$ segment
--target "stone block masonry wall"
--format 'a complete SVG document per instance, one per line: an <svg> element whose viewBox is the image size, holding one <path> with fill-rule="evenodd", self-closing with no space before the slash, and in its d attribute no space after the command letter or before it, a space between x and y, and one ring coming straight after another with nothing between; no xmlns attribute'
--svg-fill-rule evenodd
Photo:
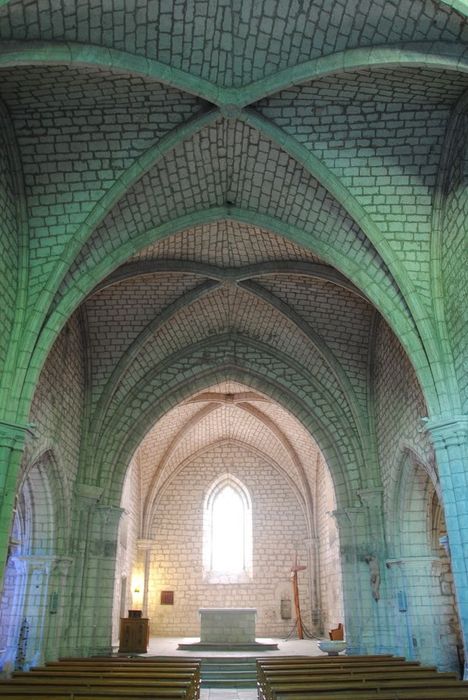
<svg viewBox="0 0 468 700"><path fill-rule="evenodd" d="M53 0L44 0L26 3L10 0L0 18L0 34L2 38L80 42L111 47L138 55L145 55L218 84L234 87L253 82L292 65L304 63L320 54L325 48L329 54L359 45L370 46L389 34L391 43L417 41L423 36L429 41L450 41L459 34L463 16L450 16L445 5L422 0L414 0L396 4L376 0L369 12L367 4L350 6L342 0L334 2L299 3L291 13L289 6L275 3L246 3L238 14L225 4L195 4L190 12L181 0L166 5L155 2L143 3L129 0L125 3L93 4L78 2L66 6L66 15L62 16ZM234 61L232 25L236 27ZM211 32L205 34L208 19ZM112 9L118 20L112 22Z"/></svg>
<svg viewBox="0 0 468 700"><path fill-rule="evenodd" d="M166 636L200 636L199 607L257 607L257 637L286 636L294 620L281 620L280 610L282 597L292 598L289 574L296 546L301 563L307 561L305 541L308 537L306 522L302 508L295 494L285 478L268 463L246 449L226 443L216 446L189 462L171 481L160 497L155 514L151 536L157 543L152 555L149 591L149 613L152 634ZM227 472L239 479L249 491L252 500L253 522L253 578L249 583L229 584L212 584L203 582L203 506L205 497L214 480ZM306 624L310 618L308 580L307 571L299 574L301 600ZM174 606L160 605L160 590L174 590Z"/></svg>
<svg viewBox="0 0 468 700"><path fill-rule="evenodd" d="M449 110L440 98L450 90L457 95L457 81L436 80L431 71L405 69L399 71L392 68L348 73L345 79L337 75L292 88L265 99L259 105L260 110L322 159L340 179L378 225L385 239L404 263L421 295L429 301L429 278L431 219L431 190L434 186ZM405 133L404 145L400 138Z"/></svg>
<svg viewBox="0 0 468 700"><path fill-rule="evenodd" d="M433 450L422 427L421 418L427 414L424 399L412 367L398 342L385 324L381 321L377 335L374 379L377 439L384 492L384 506L389 558L401 563L391 565L388 577L390 604L393 616L396 651L419 659L424 663L437 664L441 670L458 670L457 645L459 641L459 626L451 578L450 562L438 545L438 539L445 529L443 513L436 524L431 508L437 500L433 489L439 483ZM401 611L396 597L404 592L407 610Z"/></svg>
<svg viewBox="0 0 468 700"><path fill-rule="evenodd" d="M72 597L64 582L83 533L72 527L73 489L78 468L84 400L85 371L82 335L79 319L75 314L68 323L54 345L42 371L32 402L29 419L34 426L35 439L27 440L18 485L18 507L22 517L17 519L14 537L19 542L14 553L20 557L9 565L5 588L0 601L0 664L12 665L16 659L15 648L22 620L26 619L29 626L28 642L25 646L26 663L38 663L45 658L55 658L64 639L60 637L61 627L68 613L67 609ZM55 598L55 614L50 614L51 596Z"/></svg>
<svg viewBox="0 0 468 700"><path fill-rule="evenodd" d="M344 623L343 597L338 528L334 518L331 514L336 508L336 501L334 496L333 485L328 469L321 457L318 466L317 479L316 515L320 571L321 625L325 634L339 623Z"/></svg>
<svg viewBox="0 0 468 700"><path fill-rule="evenodd" d="M7 131L5 127L5 115L0 107L0 209L1 213L0 228L0 293L2 301L0 308L0 325L1 329L0 338L0 368L5 358L9 337L12 326L16 301L17 267L17 228L15 195L12 177L12 165L8 157Z"/></svg>
<svg viewBox="0 0 468 700"><path fill-rule="evenodd" d="M23 465L30 463L32 456L42 443L52 447L54 458L59 468L66 476L66 486L70 493L78 469L83 411L85 396L85 365L82 333L78 316L74 315L64 328L53 347L41 373L38 385L33 398L29 421L35 425L36 440L27 443Z"/></svg>
<svg viewBox="0 0 468 700"><path fill-rule="evenodd" d="M468 144L466 136L468 121L465 116L461 121L459 130L456 135L457 161L451 169L452 180L449 186L449 191L445 211L445 226L442 236L442 266L444 285L444 299L446 319L462 400L463 411L468 414L468 361L466 349L466 340L468 328L468 320L466 300L466 291L468 287L468 256L467 237L468 193L466 187L468 176ZM460 290L464 290L465 294L459 294Z"/></svg>
<svg viewBox="0 0 468 700"><path fill-rule="evenodd" d="M32 296L40 292L44 277L50 271L97 201L127 166L150 144L162 137L182 119L190 116L196 108L196 101L170 88L157 89L152 82L150 90L140 78L126 83L120 75L103 74L99 69L84 73L69 66L58 66L53 69L28 66L26 73L5 75L2 80L3 94L10 110L23 162L24 176L30 214L31 266L29 289ZM66 86L63 81L73 72L72 82ZM49 83L50 70L54 75ZM33 105L28 101L33 94ZM146 128L140 127L143 119Z"/></svg>
<svg viewBox="0 0 468 700"><path fill-rule="evenodd" d="M401 464L405 449L412 449L426 465L432 469L433 480L436 480L433 451L426 433L422 429L421 418L427 415L426 405L414 371L399 342L391 332L387 324L381 321L377 332L375 356L374 385L375 411L379 461L384 490L386 511L390 508L400 477ZM394 514L389 511L388 515L391 523Z"/></svg>

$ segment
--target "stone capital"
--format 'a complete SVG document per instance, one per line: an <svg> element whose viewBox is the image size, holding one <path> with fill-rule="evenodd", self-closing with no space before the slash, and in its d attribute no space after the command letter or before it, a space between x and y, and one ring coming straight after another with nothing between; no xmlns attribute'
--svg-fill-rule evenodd
<svg viewBox="0 0 468 700"><path fill-rule="evenodd" d="M151 549L156 546L156 540L152 539L137 539L136 544L137 544L137 548L138 550L147 551Z"/></svg>
<svg viewBox="0 0 468 700"><path fill-rule="evenodd" d="M433 443L436 448L444 448L464 446L468 439L468 415L461 414L459 415L441 417L423 418L424 429L429 433Z"/></svg>
<svg viewBox="0 0 468 700"><path fill-rule="evenodd" d="M358 489L356 493L359 499L363 506L367 507L382 510L382 503L383 487L373 487L371 488Z"/></svg>
<svg viewBox="0 0 468 700"><path fill-rule="evenodd" d="M67 557L63 556L63 557L58 556L53 564L54 571L60 575L65 576L68 572L73 561L73 557Z"/></svg>
<svg viewBox="0 0 468 700"><path fill-rule="evenodd" d="M358 519L363 513L363 508L359 506L354 506L352 507L347 507L331 511L331 514L335 519L339 528L348 528L353 527L356 523Z"/></svg>
<svg viewBox="0 0 468 700"><path fill-rule="evenodd" d="M59 557L53 555L20 555L15 558L23 564L26 570L33 574L45 574L49 576Z"/></svg>
<svg viewBox="0 0 468 700"><path fill-rule="evenodd" d="M35 436L32 424L19 424L2 420L0 420L0 447L5 447L11 449L16 449L20 450L23 449L26 438L34 438Z"/></svg>
<svg viewBox="0 0 468 700"><path fill-rule="evenodd" d="M444 563L440 558L428 555L430 556L410 556L393 559L387 559L385 563L388 569L395 567L414 573L425 573L429 574L437 571Z"/></svg>
<svg viewBox="0 0 468 700"><path fill-rule="evenodd" d="M111 527L118 524L125 510L119 506L112 505L96 504L96 512L100 517L104 525L110 525Z"/></svg>
<svg viewBox="0 0 468 700"><path fill-rule="evenodd" d="M78 502L79 506L83 508L90 507L96 505L101 497L103 492L103 488L94 485L82 483L78 483L75 487L75 492Z"/></svg>

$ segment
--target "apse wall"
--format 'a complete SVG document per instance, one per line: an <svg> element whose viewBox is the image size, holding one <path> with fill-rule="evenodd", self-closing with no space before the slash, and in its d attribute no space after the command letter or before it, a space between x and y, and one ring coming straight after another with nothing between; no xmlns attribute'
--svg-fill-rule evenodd
<svg viewBox="0 0 468 700"><path fill-rule="evenodd" d="M158 500L151 535L156 544L152 552L149 592L149 614L152 634L166 636L199 636L200 630L198 611L200 607L257 607L257 637L285 636L292 627L292 619L281 619L281 599L292 600L290 570L296 547L301 564L308 561L307 545L308 533L305 516L297 496L285 476L258 455L237 445L225 443L213 447L194 459L173 477ZM253 579L247 583L221 584L204 582L202 569L203 519L204 498L215 479L227 473L240 480L249 492L252 503L253 525ZM301 603L305 622L309 625L310 609L309 571L299 573ZM160 605L161 590L174 590L174 605Z"/></svg>

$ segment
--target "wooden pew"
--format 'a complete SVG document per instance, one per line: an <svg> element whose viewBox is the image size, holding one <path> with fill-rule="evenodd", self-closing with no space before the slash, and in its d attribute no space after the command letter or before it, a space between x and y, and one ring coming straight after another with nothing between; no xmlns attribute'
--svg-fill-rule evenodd
<svg viewBox="0 0 468 700"><path fill-rule="evenodd" d="M406 661L405 657L401 656L396 656L391 654L361 655L347 655L329 656L326 654L321 654L316 656L301 655L289 656L263 657L257 657L257 661L260 663L273 663L287 661L295 662L296 661L306 660L312 663L326 661L327 663L331 663L345 661L353 662L359 660L373 661L376 660L393 660Z"/></svg>
<svg viewBox="0 0 468 700"><path fill-rule="evenodd" d="M56 678L73 681L83 679L107 679L116 680L120 679L126 681L134 679L149 680L176 680L190 682L193 678L193 673L180 672L148 671L144 672L136 671L107 671L102 669L88 670L71 670L55 669L51 671L47 669L36 669L28 672L15 672L11 675L14 679L43 678Z"/></svg>
<svg viewBox="0 0 468 700"><path fill-rule="evenodd" d="M0 697L4 700L19 700L22 698L38 698L41 700L74 700L78 698L81 700L95 700L101 698L104 700L185 700L186 696L184 691L172 690L161 691L157 690L119 690L93 689L92 691L83 688L71 691L65 688L43 689L31 685L26 687L9 689L5 691L0 691Z"/></svg>
<svg viewBox="0 0 468 700"><path fill-rule="evenodd" d="M367 691L381 692L388 691L397 692L414 688L427 690L428 684L432 688L439 689L440 698L445 698L445 689L454 688L461 689L461 682L455 679L451 680L443 678L439 679L432 676L429 682L427 678L393 679L386 679L372 680L364 679L328 680L298 682L289 681L285 683L268 682L265 696L266 700L290 700L291 696L302 694L306 698L308 693L310 697L315 699L317 694L350 692Z"/></svg>
<svg viewBox="0 0 468 700"><path fill-rule="evenodd" d="M456 673L440 673L433 667L425 667L413 662L406 662L398 657L375 658L370 663L368 657L297 657L293 659L276 658L272 659L263 658L257 661L258 693L260 700L326 700L367 700L371 698L378 700L402 699L406 697L410 700L429 698L447 699L452 698L468 698L468 684L458 680Z"/></svg>
<svg viewBox="0 0 468 700"><path fill-rule="evenodd" d="M164 688L189 689L193 684L193 680L170 680L134 677L128 677L125 679L110 677L102 679L98 677L82 676L78 676L78 680L72 681L65 679L68 687L73 687L81 685L88 687L102 687L157 688ZM64 680L59 676L43 677L39 675L23 678L13 678L9 680L0 680L0 689L6 685L10 687L34 683L37 686L57 686L64 685Z"/></svg>
<svg viewBox="0 0 468 700"><path fill-rule="evenodd" d="M405 677L391 675L387 676L383 675L377 678L373 677L347 677L341 678L325 677L313 678L302 676L295 679L268 679L266 684L259 687L259 697L268 700L273 700L277 695L286 696L302 693L337 692L350 692L396 690L415 688L437 688L446 689L451 687L460 688L460 681L455 678L439 678L435 676Z"/></svg>
<svg viewBox="0 0 468 700"><path fill-rule="evenodd" d="M312 693L290 694L283 696L279 693L276 697L276 700L467 700L468 694L466 688L445 688L442 693L440 689L426 689L413 689L390 691L362 691L354 693L342 692L321 694L323 693Z"/></svg>
<svg viewBox="0 0 468 700"><path fill-rule="evenodd" d="M65 698L80 697L125 698L183 698L187 700L198 700L200 692L200 662L192 659L182 660L157 660L124 659L122 663L109 662L109 658L101 657L97 659L77 659L55 662L29 672L15 672L11 680L0 680L0 698L15 697Z"/></svg>
<svg viewBox="0 0 468 700"><path fill-rule="evenodd" d="M436 674L436 667L421 667L419 662L407 662L399 657L388 657L376 659L370 662L363 656L348 658L344 657L339 660L335 657L327 658L322 657L317 661L318 657L291 659L284 662L280 659L257 660L257 673L259 693L260 697L266 697L265 689L269 681L279 679L284 683L299 676L319 679L320 675L325 676L332 673L335 678L341 678L357 676L365 674L373 675L393 672L397 678L402 674L407 674L422 671L426 674Z"/></svg>
<svg viewBox="0 0 468 700"><path fill-rule="evenodd" d="M333 678L339 681L343 679L366 679L373 680L381 678L392 679L400 679L405 680L409 678L440 678L453 679L458 680L457 674L450 672L442 674L433 669L415 668L384 669L368 669L352 671L342 669L338 670L302 671L294 673L289 673L280 671L268 673L266 679L270 682L290 682L307 681L314 682L321 679Z"/></svg>

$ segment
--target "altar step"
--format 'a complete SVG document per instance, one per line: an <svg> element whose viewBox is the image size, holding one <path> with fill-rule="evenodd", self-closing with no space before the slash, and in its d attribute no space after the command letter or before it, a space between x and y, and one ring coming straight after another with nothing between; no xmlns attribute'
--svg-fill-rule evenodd
<svg viewBox="0 0 468 700"><path fill-rule="evenodd" d="M212 657L202 659L201 672L202 687L209 688L256 688L256 663L255 658L241 657L237 658L233 657L228 658Z"/></svg>

